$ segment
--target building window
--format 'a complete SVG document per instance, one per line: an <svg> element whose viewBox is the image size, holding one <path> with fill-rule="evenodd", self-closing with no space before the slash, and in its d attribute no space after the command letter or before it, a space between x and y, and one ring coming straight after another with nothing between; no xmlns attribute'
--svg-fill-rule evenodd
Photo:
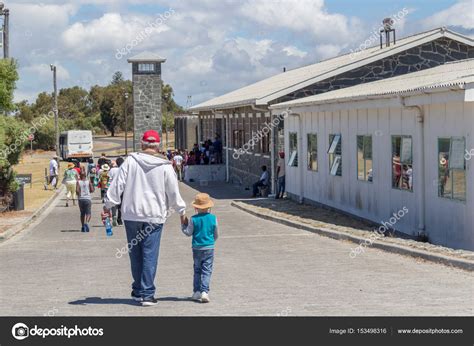
<svg viewBox="0 0 474 346"><path fill-rule="evenodd" d="M412 136L392 136L392 187L398 189L412 191L413 189L413 159Z"/></svg>
<svg viewBox="0 0 474 346"><path fill-rule="evenodd" d="M297 167L298 165L298 146L297 133L293 132L289 132L289 150L290 156L288 162L288 166Z"/></svg>
<svg viewBox="0 0 474 346"><path fill-rule="evenodd" d="M141 72L154 72L155 70L155 64L151 63L139 63L138 66L138 71Z"/></svg>
<svg viewBox="0 0 474 346"><path fill-rule="evenodd" d="M263 154L268 154L270 151L270 132L263 132L262 130L262 136L260 142L260 152Z"/></svg>
<svg viewBox="0 0 474 346"><path fill-rule="evenodd" d="M466 177L465 138L461 137L452 137L450 138L438 138L438 196L446 198L464 201L466 200Z"/></svg>
<svg viewBox="0 0 474 346"><path fill-rule="evenodd" d="M309 170L317 172L318 171L317 148L317 134L307 134L307 150L308 170Z"/></svg>
<svg viewBox="0 0 474 346"><path fill-rule="evenodd" d="M357 168L358 180L366 181L371 182L373 181L372 158L372 136L366 136L362 135L357 137Z"/></svg>
<svg viewBox="0 0 474 346"><path fill-rule="evenodd" d="M234 130L232 139L233 147L237 149L242 148L244 143L243 136L244 135L243 130Z"/></svg>
<svg viewBox="0 0 474 346"><path fill-rule="evenodd" d="M330 145L328 150L329 160L330 174L334 176L342 176L342 136L339 134L330 134L329 137L329 145Z"/></svg>

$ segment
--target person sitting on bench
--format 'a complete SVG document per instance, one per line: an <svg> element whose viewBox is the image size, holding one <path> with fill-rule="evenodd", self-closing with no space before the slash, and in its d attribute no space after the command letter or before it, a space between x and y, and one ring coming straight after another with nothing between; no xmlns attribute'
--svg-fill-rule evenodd
<svg viewBox="0 0 474 346"><path fill-rule="evenodd" d="M253 193L252 197L256 197L258 192L258 188L261 187L268 187L269 183L269 171L268 173L267 168L265 165L261 167L262 171L262 174L258 182L254 183L253 186Z"/></svg>

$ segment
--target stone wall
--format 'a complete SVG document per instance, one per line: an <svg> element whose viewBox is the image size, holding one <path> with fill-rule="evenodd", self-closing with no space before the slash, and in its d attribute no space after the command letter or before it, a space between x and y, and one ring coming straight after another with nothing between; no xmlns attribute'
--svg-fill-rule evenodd
<svg viewBox="0 0 474 346"><path fill-rule="evenodd" d="M134 103L133 107L134 115L134 150L139 152L141 137L146 130L153 129L159 132L160 136L162 135L162 119L161 104L162 86L161 75L157 74L133 74L133 97Z"/></svg>

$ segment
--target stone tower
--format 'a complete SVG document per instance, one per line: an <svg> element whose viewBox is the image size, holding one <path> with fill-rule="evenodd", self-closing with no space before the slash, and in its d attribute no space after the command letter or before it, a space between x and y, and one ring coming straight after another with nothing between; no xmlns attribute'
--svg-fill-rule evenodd
<svg viewBox="0 0 474 346"><path fill-rule="evenodd" d="M127 61L132 64L133 103L134 126L133 131L133 151L139 151L141 148L141 138L145 130L154 129L162 136L162 116L161 105L162 91L161 64L167 60L155 54L148 52L144 52L128 59Z"/></svg>

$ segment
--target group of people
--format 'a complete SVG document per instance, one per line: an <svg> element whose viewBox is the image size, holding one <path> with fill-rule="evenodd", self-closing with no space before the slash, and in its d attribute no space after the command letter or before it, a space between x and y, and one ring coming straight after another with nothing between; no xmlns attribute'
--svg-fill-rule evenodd
<svg viewBox="0 0 474 346"><path fill-rule="evenodd" d="M131 298L143 306L157 305L158 301L155 297L156 288L154 284L158 263L161 236L164 224L172 210L180 215L181 231L187 236L192 236L192 248L194 265L193 288L191 299L205 303L210 302L209 293L210 280L213 269L214 247L218 234L217 217L210 212L214 204L209 195L202 193L197 194L192 204L196 213L190 219L185 216L186 205L180 194L178 182L179 168L184 162L183 153L175 152L169 157L159 152L160 136L155 130L149 130L144 133L142 140L142 152L133 153L125 160L120 157L111 162L103 153L96 164L91 160L85 167L79 163L69 162L62 181L66 186L66 207L71 199L74 206L77 198L79 206L82 232L89 232L89 224L91 217L92 196L96 188L100 188L103 204L102 218L111 216L114 226L124 224L128 243L130 262L133 281L132 286ZM54 187L56 187L59 169L58 158L54 157L50 168L50 183L55 178Z"/></svg>
<svg viewBox="0 0 474 346"><path fill-rule="evenodd" d="M189 219L185 215L186 205L180 194L175 165L167 156L161 154L159 150L160 140L159 134L154 129L145 132L142 138L142 152L133 153L127 158L110 184L106 194L104 210L109 213L120 204L128 243L134 245L129 247L129 253L133 280L131 298L143 306L157 305L158 301L155 297L156 288L154 282L157 269L161 237L165 221L173 210L179 214L183 233L192 237L192 243L194 266L193 291L191 299L205 303L209 301L209 285L213 268L214 250L214 245L218 235L216 216L211 213L213 202L208 194L198 194L192 204L196 211L195 215Z"/></svg>

